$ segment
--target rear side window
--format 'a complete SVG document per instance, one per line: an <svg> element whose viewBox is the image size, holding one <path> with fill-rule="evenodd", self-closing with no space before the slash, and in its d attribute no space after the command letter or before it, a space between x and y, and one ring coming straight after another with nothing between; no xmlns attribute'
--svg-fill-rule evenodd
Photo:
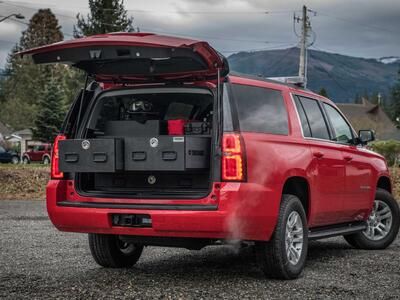
<svg viewBox="0 0 400 300"><path fill-rule="evenodd" d="M283 97L280 91L264 88L233 84L232 88L237 106L237 112L239 120L240 128L243 131L266 133L284 135L288 135L288 124L287 113Z"/></svg>
<svg viewBox="0 0 400 300"><path fill-rule="evenodd" d="M299 97L301 104L303 108L308 121L309 128L312 138L324 139L329 140L330 138L327 125L320 107L317 101L309 98Z"/></svg>

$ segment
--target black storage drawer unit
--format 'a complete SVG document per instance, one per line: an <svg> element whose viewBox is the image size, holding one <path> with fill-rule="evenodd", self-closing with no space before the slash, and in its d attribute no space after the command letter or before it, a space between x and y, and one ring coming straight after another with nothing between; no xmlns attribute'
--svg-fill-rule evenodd
<svg viewBox="0 0 400 300"><path fill-rule="evenodd" d="M185 153L185 138L182 136L155 136L153 137L145 137L125 138L125 165L124 169L128 171L185 171L185 161L184 157Z"/></svg>
<svg viewBox="0 0 400 300"><path fill-rule="evenodd" d="M81 139L65 140L60 141L59 146L59 170L65 172L79 172L83 173L94 172L115 172L123 169L123 139L105 138L103 139L89 139L85 140Z"/></svg>
<svg viewBox="0 0 400 300"><path fill-rule="evenodd" d="M155 137L147 137L125 138L125 165L124 169L128 171L183 171L189 169L204 169L209 168L211 142L211 138L206 136L157 136Z"/></svg>
<svg viewBox="0 0 400 300"><path fill-rule="evenodd" d="M185 136L185 169L204 169L209 168L210 162L211 137L203 136Z"/></svg>

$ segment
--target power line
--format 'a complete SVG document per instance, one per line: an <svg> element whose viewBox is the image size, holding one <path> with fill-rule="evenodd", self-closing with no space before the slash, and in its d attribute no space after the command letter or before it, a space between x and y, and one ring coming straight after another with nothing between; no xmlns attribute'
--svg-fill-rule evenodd
<svg viewBox="0 0 400 300"><path fill-rule="evenodd" d="M363 27L375 30L379 30L388 32L398 34L398 31L393 30L381 27L371 25L359 22L354 21L349 19L335 16L318 11L318 14L323 16L335 19L355 25L360 26L358 27Z"/></svg>
<svg viewBox="0 0 400 300"><path fill-rule="evenodd" d="M265 51L269 50L280 49L284 48L288 46L294 46L293 43L285 43L278 46L272 47L256 48L250 49L246 49L228 50L219 50L220 52L225 53L229 53L246 52L250 52Z"/></svg>
<svg viewBox="0 0 400 300"><path fill-rule="evenodd" d="M175 11L171 10L167 11L164 10L160 13L167 14L199 14L210 15L233 14L255 14L259 15L274 14L286 14L291 13L295 12L292 10L264 10L242 11L203 11L183 10L179 10ZM130 9L125 9L126 11L138 13L149 14L159 13L159 11L152 10ZM34 8L30 6L12 3L8 1L2 1L2 3L18 7L34 9ZM99 10L108 11L112 11L115 9L109 8L99 8ZM78 7L76 8L89 10L89 7ZM48 4L40 3L43 5L50 5ZM70 17L69 15L65 17ZM20 2L23 3L25 2Z"/></svg>

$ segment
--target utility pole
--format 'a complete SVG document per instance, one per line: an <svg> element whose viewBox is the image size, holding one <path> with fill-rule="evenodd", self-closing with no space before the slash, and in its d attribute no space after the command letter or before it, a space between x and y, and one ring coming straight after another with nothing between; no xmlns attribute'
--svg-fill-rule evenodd
<svg viewBox="0 0 400 300"><path fill-rule="evenodd" d="M304 4L302 11L302 16L301 18L296 16L295 14L294 18L294 21L301 22L302 28L301 27L300 48L300 53L299 72L298 76L302 79L304 83L304 87L306 87L307 83L307 51L308 41L307 41L309 34L309 30L311 30L311 26L309 18L307 15L308 10L306 6Z"/></svg>

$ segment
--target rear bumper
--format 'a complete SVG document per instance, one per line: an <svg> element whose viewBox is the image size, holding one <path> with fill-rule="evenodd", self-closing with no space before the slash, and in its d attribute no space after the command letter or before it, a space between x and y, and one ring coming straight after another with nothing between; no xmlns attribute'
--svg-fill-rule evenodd
<svg viewBox="0 0 400 300"><path fill-rule="evenodd" d="M72 182L63 180L51 180L47 187L47 209L52 223L61 231L126 235L137 236L176 237L222 239L267 240L271 237L275 227L278 214L280 197L278 192L280 188L272 189L252 183L216 183L210 195L203 199L191 200L121 199L111 199L82 197L75 193ZM113 226L111 214L147 214L151 216L152 222L152 228L125 227Z"/></svg>

